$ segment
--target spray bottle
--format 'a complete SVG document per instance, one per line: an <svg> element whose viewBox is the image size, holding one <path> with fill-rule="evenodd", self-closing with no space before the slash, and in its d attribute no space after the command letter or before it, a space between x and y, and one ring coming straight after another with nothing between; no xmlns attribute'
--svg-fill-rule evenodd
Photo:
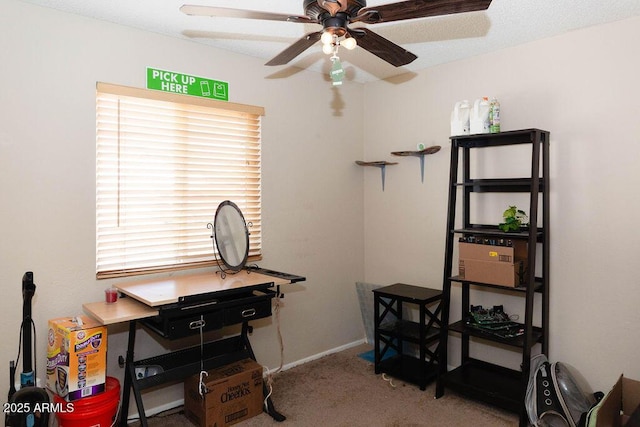
<svg viewBox="0 0 640 427"><path fill-rule="evenodd" d="M489 115L490 133L500 133L500 105L496 98L494 97L491 102L489 111Z"/></svg>

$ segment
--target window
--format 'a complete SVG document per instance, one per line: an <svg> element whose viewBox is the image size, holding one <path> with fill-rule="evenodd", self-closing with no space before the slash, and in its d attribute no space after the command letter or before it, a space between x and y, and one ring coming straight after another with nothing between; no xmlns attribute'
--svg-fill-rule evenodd
<svg viewBox="0 0 640 427"><path fill-rule="evenodd" d="M210 265L215 262L210 227L218 205L225 200L231 200L241 209L247 222L251 222L249 260L256 260L261 258L261 116L265 114L263 108L155 91L98 83L96 109L96 267L98 278L104 278Z"/></svg>

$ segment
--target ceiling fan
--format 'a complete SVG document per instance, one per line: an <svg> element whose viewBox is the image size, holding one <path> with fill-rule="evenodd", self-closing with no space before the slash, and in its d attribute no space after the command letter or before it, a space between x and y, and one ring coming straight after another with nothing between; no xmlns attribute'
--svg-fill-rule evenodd
<svg viewBox="0 0 640 427"><path fill-rule="evenodd" d="M304 15L294 15L208 6L184 5L179 9L187 15L240 18L282 21L298 23L313 23L322 25L322 30L306 34L265 64L270 66L287 64L319 40L323 41L325 53L335 52L336 46L343 45L347 48L353 48L356 44L385 61L397 67L408 64L418 57L387 39L364 27L348 28L350 23L372 24L451 14L474 11L487 10L492 0L406 0L378 6L366 7L366 0L303 0Z"/></svg>

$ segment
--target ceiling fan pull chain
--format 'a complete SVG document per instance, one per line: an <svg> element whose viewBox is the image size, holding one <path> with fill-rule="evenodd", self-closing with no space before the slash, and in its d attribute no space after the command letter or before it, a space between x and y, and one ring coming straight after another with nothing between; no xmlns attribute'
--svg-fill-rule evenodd
<svg viewBox="0 0 640 427"><path fill-rule="evenodd" d="M337 45L335 50L333 56L330 58L332 62L332 67L330 73L330 78L331 76L333 86L342 85L342 81L344 76L344 70L342 66L339 58L337 55Z"/></svg>
<svg viewBox="0 0 640 427"><path fill-rule="evenodd" d="M199 323L200 349L200 367L198 391L202 399L204 395L209 391L205 382L204 378L208 376L208 372L204 368L204 347L203 328L205 324L204 320L203 315L201 315Z"/></svg>

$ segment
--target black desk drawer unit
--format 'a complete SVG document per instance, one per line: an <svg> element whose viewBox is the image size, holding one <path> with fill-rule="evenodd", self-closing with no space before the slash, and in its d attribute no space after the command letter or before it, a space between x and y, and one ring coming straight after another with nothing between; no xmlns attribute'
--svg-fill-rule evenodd
<svg viewBox="0 0 640 427"><path fill-rule="evenodd" d="M272 311L271 298L267 300L261 299L262 300L227 308L224 311L225 321L225 325L231 325L240 323L249 320L267 317L271 316Z"/></svg>
<svg viewBox="0 0 640 427"><path fill-rule="evenodd" d="M151 318L140 320L143 324L161 336L168 339L177 339L200 333L200 329L205 332L240 323L247 321L271 316L271 301L275 295L275 291L269 290L252 291L241 297L236 296L231 299L220 299L161 307L159 315Z"/></svg>
<svg viewBox="0 0 640 427"><path fill-rule="evenodd" d="M383 372L393 376L419 385L421 390L425 390L428 382L435 379L438 373L438 357L440 349L441 327L441 309L442 291L399 283L374 290L374 309L375 343L374 354L376 374ZM411 304L418 308L419 315L417 321L403 318L403 304ZM410 354L407 350L410 345L417 347L416 355Z"/></svg>

